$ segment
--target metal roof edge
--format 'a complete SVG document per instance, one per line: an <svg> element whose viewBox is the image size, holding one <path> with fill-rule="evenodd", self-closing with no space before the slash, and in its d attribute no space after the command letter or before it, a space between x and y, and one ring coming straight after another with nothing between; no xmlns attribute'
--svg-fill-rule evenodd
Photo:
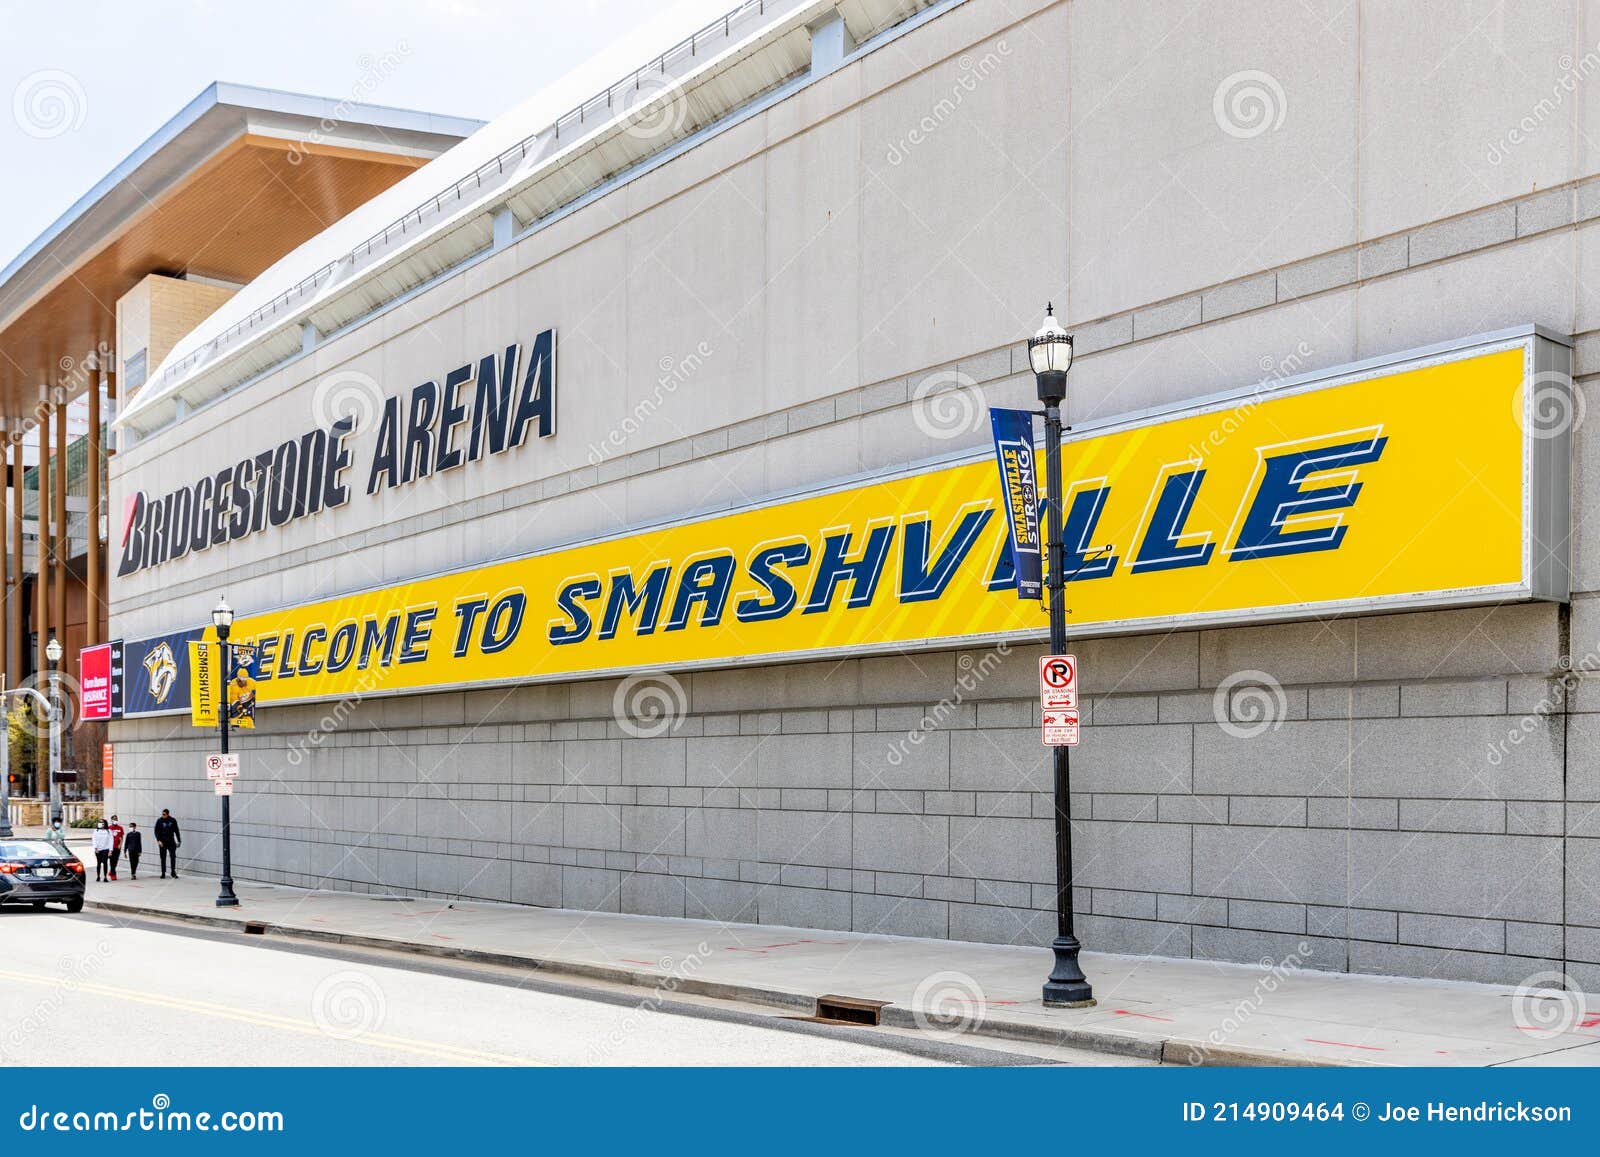
<svg viewBox="0 0 1600 1157"><path fill-rule="evenodd" d="M306 118L317 123L330 118L344 124L365 125L432 135L465 137L484 125L483 121L386 106L340 101L329 98L215 80L149 136L57 218L0 271L0 300L9 284L107 198L138 169L155 158L185 132L200 122L207 114L219 108L271 112ZM9 317L0 316L0 326L5 324ZM18 301L31 300L32 293Z"/></svg>

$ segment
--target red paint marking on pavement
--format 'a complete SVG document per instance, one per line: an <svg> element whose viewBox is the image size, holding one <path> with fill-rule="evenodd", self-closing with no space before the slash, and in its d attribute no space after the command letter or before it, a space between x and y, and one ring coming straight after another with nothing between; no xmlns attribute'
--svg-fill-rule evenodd
<svg viewBox="0 0 1600 1157"><path fill-rule="evenodd" d="M1348 1042L1343 1042L1313 1038L1303 1038L1309 1043L1313 1043L1373 1051L1387 1051L1379 1046L1372 1046Z"/></svg>
<svg viewBox="0 0 1600 1157"><path fill-rule="evenodd" d="M1590 1027L1600 1027L1600 1014L1584 1018L1579 1021L1577 1027L1587 1028Z"/></svg>
<svg viewBox="0 0 1600 1157"><path fill-rule="evenodd" d="M981 1001L980 1003L999 1006L1004 1005L1015 1005L1020 1002L1013 1000L995 1000L993 1001Z"/></svg>
<svg viewBox="0 0 1600 1157"><path fill-rule="evenodd" d="M658 962L645 960L639 960L627 958L622 958L622 962L630 963L655 967Z"/></svg>
<svg viewBox="0 0 1600 1157"><path fill-rule="evenodd" d="M1171 1022L1173 1018L1168 1018L1122 1009L1117 1009L1113 1011L1117 1015L1137 1017L1150 1020Z"/></svg>
<svg viewBox="0 0 1600 1157"><path fill-rule="evenodd" d="M436 933L430 933L435 938L446 940L454 939L452 937Z"/></svg>

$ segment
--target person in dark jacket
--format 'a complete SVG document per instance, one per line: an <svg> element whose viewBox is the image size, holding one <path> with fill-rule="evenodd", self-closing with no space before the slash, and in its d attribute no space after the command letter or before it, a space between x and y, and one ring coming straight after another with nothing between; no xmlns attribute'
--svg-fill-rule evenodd
<svg viewBox="0 0 1600 1157"><path fill-rule="evenodd" d="M178 823L170 814L169 809L163 809L161 816L156 822L153 829L157 844L162 878L166 878L170 860L171 874L174 879L178 878L176 863L176 851L181 845L181 834Z"/></svg>
<svg viewBox="0 0 1600 1157"><path fill-rule="evenodd" d="M136 880L139 862L142 854L142 835L136 823L130 821L123 839L123 851L127 858L130 871L130 879Z"/></svg>

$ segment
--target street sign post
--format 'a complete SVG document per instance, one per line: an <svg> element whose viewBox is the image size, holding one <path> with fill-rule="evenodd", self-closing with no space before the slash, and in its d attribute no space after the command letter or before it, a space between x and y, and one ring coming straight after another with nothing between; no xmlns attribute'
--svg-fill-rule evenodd
<svg viewBox="0 0 1600 1157"><path fill-rule="evenodd" d="M1042 655L1040 662L1040 697L1042 712L1042 743L1047 746L1077 746L1080 740L1080 724L1078 694L1078 664L1074 654Z"/></svg>

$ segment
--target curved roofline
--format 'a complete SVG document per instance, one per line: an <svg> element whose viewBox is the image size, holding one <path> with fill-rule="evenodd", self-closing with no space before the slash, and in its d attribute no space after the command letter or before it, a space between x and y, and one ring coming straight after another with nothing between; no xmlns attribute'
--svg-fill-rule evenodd
<svg viewBox="0 0 1600 1157"><path fill-rule="evenodd" d="M162 158L162 151L218 109L237 109L244 113L266 113L300 119L313 126L334 120L343 128L385 130L421 138L465 138L483 126L483 121L215 81L161 126L36 237L0 273L0 327L71 264L70 256L58 259L42 278L28 276L51 248L67 245L70 231L87 222L98 208L115 213L108 200L133 174L154 161L158 166L154 181L143 182L148 190L157 190L195 166L191 155ZM107 235L105 227L88 231L84 242L90 246ZM219 146L232 136L237 125L230 124L216 134ZM389 147L406 151L399 143Z"/></svg>
<svg viewBox="0 0 1600 1157"><path fill-rule="evenodd" d="M843 59L851 59L964 0L744 0L729 10L729 0L680 0L652 24L623 39L283 257L177 343L115 420L117 428L142 437L348 326L378 308L368 287L387 274L405 285L384 284L384 301L397 299L436 273L511 242L602 185L719 130L740 108L787 91L807 77L818 79ZM812 37L827 24L839 31L820 58ZM665 130L636 124L664 111ZM635 67L617 79L622 55Z"/></svg>

